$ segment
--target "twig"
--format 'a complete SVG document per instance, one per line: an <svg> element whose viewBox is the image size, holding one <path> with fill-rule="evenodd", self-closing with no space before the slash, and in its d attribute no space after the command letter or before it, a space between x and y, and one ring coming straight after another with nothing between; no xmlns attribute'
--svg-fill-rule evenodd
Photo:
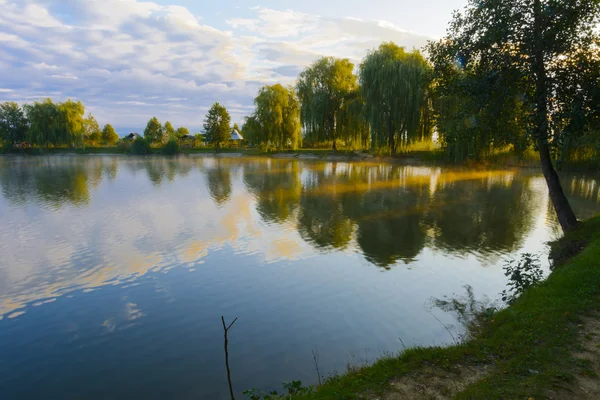
<svg viewBox="0 0 600 400"><path fill-rule="evenodd" d="M314 364L318 377L319 387L322 383L321 378L321 376L318 363L319 359L319 354L318 347L314 349L312 349L313 360Z"/></svg>
<svg viewBox="0 0 600 400"><path fill-rule="evenodd" d="M231 377L228 358L228 331L234 324L238 320L237 316L230 325L226 327L226 324L223 315L221 318L224 331L224 343L225 359L229 389L231 398L231 400L235 400L232 386Z"/></svg>
<svg viewBox="0 0 600 400"><path fill-rule="evenodd" d="M398 337L398 338L400 341L402 345L404 350L407 350L407 348L401 337Z"/></svg>
<svg viewBox="0 0 600 400"><path fill-rule="evenodd" d="M455 344L458 344L458 342L455 337L446 325L434 314L430 311L426 311L429 313L443 326L450 335L452 338Z"/></svg>

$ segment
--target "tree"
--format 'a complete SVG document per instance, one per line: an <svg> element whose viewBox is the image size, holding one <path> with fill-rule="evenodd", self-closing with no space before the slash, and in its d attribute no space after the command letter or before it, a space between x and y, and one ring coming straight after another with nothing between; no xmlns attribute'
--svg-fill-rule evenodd
<svg viewBox="0 0 600 400"><path fill-rule="evenodd" d="M148 122L146 127L144 131L144 137L146 141L152 144L157 144L163 142L163 129L161 124L157 118L153 116Z"/></svg>
<svg viewBox="0 0 600 400"><path fill-rule="evenodd" d="M354 65L347 59L339 59L331 57L323 57L315 62L300 74L296 88L297 94L301 104L300 114L306 137L310 143L331 142L334 151L337 150L337 140L340 139L341 128L336 122L344 103L346 96L358 87L357 78L353 72Z"/></svg>
<svg viewBox="0 0 600 400"><path fill-rule="evenodd" d="M176 132L170 121L166 121L164 125L163 135L163 139L162 142L165 142L171 140L175 140L179 138L176 136Z"/></svg>
<svg viewBox="0 0 600 400"><path fill-rule="evenodd" d="M176 131L176 138L181 139L181 138L189 135L190 133L187 127L179 127Z"/></svg>
<svg viewBox="0 0 600 400"><path fill-rule="evenodd" d="M86 144L97 145L101 142L102 138L102 132L97 121L94 116L89 112L87 118L84 119L83 124L84 137Z"/></svg>
<svg viewBox="0 0 600 400"><path fill-rule="evenodd" d="M216 151L219 151L222 144L227 142L231 138L230 123L230 116L225 107L217 102L213 104L205 118L204 125L205 132L207 136L207 141L214 144Z"/></svg>
<svg viewBox="0 0 600 400"><path fill-rule="evenodd" d="M405 145L417 139L422 139L432 131L422 127L424 120L423 115L426 111L429 80L429 66L418 50L407 52L402 48L391 42L381 44L378 49L369 53L360 66L359 72L361 93L364 99L365 115L371 130L372 148L387 147L394 155L399 147Z"/></svg>
<svg viewBox="0 0 600 400"><path fill-rule="evenodd" d="M570 93L562 88L579 79L576 69L570 67L569 60L579 56L586 58L597 52L598 35L596 28L600 18L600 3L596 0L517 0L513 1L493 0L480 1L470 0L465 12L455 14L446 38L430 47L447 57L433 58L437 68L460 68L464 66L469 70L491 70L503 77L505 86L520 88L528 119L527 134L533 138L540 156L540 161L551 199L563 231L569 230L577 225L577 220L565 195L551 158L551 146L558 142L556 127L551 124L553 114L561 111L561 103L557 101L556 93ZM494 95L502 96L503 92Z"/></svg>
<svg viewBox="0 0 600 400"><path fill-rule="evenodd" d="M238 124L236 123L234 123L233 128L233 130L240 132L241 132L241 131Z"/></svg>
<svg viewBox="0 0 600 400"><path fill-rule="evenodd" d="M58 112L57 105L48 98L42 102L36 102L24 105L24 109L26 117L29 122L29 130L27 135L27 139L31 144L46 147L57 142L57 138L55 122L58 116Z"/></svg>
<svg viewBox="0 0 600 400"><path fill-rule="evenodd" d="M0 104L0 140L1 142L13 145L25 141L28 127L27 120L23 111L16 102L5 102Z"/></svg>
<svg viewBox="0 0 600 400"><path fill-rule="evenodd" d="M254 101L256 109L251 123L257 122L257 126L253 127L254 131L250 133L252 141L282 149L286 147L297 149L301 132L300 115L300 106L294 92L293 88L286 88L279 84L271 86L266 85L262 88Z"/></svg>
<svg viewBox="0 0 600 400"><path fill-rule="evenodd" d="M119 136L118 136L111 124L106 124L103 129L102 132L102 140L103 144L110 146L114 146L117 142L119 140Z"/></svg>
<svg viewBox="0 0 600 400"><path fill-rule="evenodd" d="M68 146L79 145L83 145L83 138L85 119L85 108L82 101L74 102L69 99L65 102L57 105L58 114L55 120L55 128L57 135L57 140L55 144L67 144Z"/></svg>

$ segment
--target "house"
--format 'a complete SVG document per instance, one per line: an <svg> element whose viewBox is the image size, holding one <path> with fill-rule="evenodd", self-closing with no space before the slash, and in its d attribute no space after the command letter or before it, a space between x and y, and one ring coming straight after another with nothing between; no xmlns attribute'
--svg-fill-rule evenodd
<svg viewBox="0 0 600 400"><path fill-rule="evenodd" d="M142 137L137 133L130 133L130 134L124 137L123 140L127 140L132 141Z"/></svg>
<svg viewBox="0 0 600 400"><path fill-rule="evenodd" d="M241 141L245 139L243 137L238 130L234 129L233 128L231 135L231 140L234 141Z"/></svg>

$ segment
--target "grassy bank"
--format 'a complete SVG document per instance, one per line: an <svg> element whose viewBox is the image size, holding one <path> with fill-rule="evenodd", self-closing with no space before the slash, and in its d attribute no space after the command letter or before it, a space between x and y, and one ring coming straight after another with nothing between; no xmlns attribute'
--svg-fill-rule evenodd
<svg viewBox="0 0 600 400"><path fill-rule="evenodd" d="M570 249L569 243L588 242L585 250L556 269L545 282L527 291L510 307L490 315L482 321L472 338L462 344L446 348L420 348L407 350L398 356L385 358L370 366L331 378L312 394L298 396L294 398L327 399L350 399L363 398L364 394L379 395L388 391L391 381L403 376L417 374L421 371L437 368L453 371L459 365L475 369L485 366L489 369L485 377L465 386L464 390L454 394L456 399L515 399L544 398L552 388L568 385L579 374L594 374L587 363L571 355L579 349L578 334L581 317L600 308L600 216L584 222L576 231L570 233L558 243L560 248Z"/></svg>

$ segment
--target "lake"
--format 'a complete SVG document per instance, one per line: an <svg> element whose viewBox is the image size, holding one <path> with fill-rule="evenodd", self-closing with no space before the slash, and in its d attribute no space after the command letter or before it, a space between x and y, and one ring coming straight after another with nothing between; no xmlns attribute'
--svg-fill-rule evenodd
<svg viewBox="0 0 600 400"><path fill-rule="evenodd" d="M258 158L81 156L0 157L0 399L227 399L228 395L223 346L222 314L229 321L239 317L229 334L230 368L236 393L252 388L277 389L286 381L317 382L312 353L317 353L322 375L345 372L347 365L361 365L406 347L451 344L464 330L455 315L436 308L432 299L466 295L466 286L471 286L476 299L486 303L497 302L507 282L502 266L524 252L538 253L546 265L546 242L561 235L542 175L538 171L502 170L470 171L464 169L380 164ZM563 175L563 184L579 219L600 213L600 178L592 176Z"/></svg>

